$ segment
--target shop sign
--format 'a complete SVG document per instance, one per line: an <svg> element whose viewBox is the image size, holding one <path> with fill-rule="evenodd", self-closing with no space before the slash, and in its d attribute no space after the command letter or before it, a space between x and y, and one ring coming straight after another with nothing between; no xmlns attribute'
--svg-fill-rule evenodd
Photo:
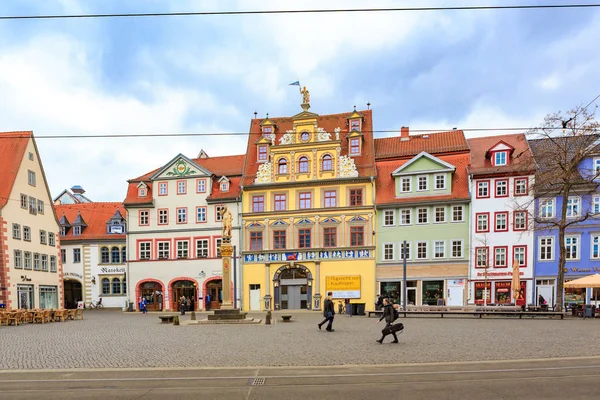
<svg viewBox="0 0 600 400"><path fill-rule="evenodd" d="M103 274L123 274L127 271L125 271L125 267L104 267L100 268L100 273Z"/></svg>
<svg viewBox="0 0 600 400"><path fill-rule="evenodd" d="M366 259L374 257L371 249L362 249L360 250L338 250L313 252L315 251L301 252L273 253L247 254L244 255L244 263L256 263L288 261L306 261L327 260L331 259L335 260L342 259Z"/></svg>
<svg viewBox="0 0 600 400"><path fill-rule="evenodd" d="M511 276L514 274L511 272L488 272L487 275L488 277L499 276ZM479 277L484 277L486 273L482 272L478 272L477 275ZM524 272L520 271L519 274L521 276L525 275Z"/></svg>
<svg viewBox="0 0 600 400"><path fill-rule="evenodd" d="M83 279L83 275L75 272L65 272L64 275L66 277L73 277L84 280Z"/></svg>
<svg viewBox="0 0 600 400"><path fill-rule="evenodd" d="M361 297L361 275L356 275L354 276L326 276L326 292L332 292L332 297L336 299L356 299Z"/></svg>
<svg viewBox="0 0 600 400"><path fill-rule="evenodd" d="M600 273L600 267L596 266L587 268L572 267L570 268L572 273ZM563 272L568 273L569 268L565 268Z"/></svg>

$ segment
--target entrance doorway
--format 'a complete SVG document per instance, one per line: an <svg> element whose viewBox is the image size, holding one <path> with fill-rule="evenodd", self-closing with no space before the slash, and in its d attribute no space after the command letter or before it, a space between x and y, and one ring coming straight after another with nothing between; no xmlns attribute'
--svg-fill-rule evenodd
<svg viewBox="0 0 600 400"><path fill-rule="evenodd" d="M141 296L145 299L147 303L146 308L150 311L162 311L163 299L163 290L161 284L153 281L154 282L146 282L142 284L140 288Z"/></svg>
<svg viewBox="0 0 600 400"><path fill-rule="evenodd" d="M211 281L206 284L206 292L210 297L210 309L212 310L216 309L220 309L222 301L222 281L223 280L220 279Z"/></svg>
<svg viewBox="0 0 600 400"><path fill-rule="evenodd" d="M34 297L34 285L17 285L18 301L18 309L31 309L35 308Z"/></svg>
<svg viewBox="0 0 600 400"><path fill-rule="evenodd" d="M280 276L281 296L281 309L308 309L308 286L307 271L302 269L294 268L283 270Z"/></svg>
<svg viewBox="0 0 600 400"><path fill-rule="evenodd" d="M197 290L196 285L193 281L183 280L181 281L177 281L173 283L172 288L173 297L172 300L173 305L172 308L174 310L179 310L180 304L180 299L183 297L187 298L186 299L185 311L191 311L195 310L195 306L197 297Z"/></svg>
<svg viewBox="0 0 600 400"><path fill-rule="evenodd" d="M261 306L260 285L261 284L251 284L249 290L250 288L249 294L250 292L250 310L253 311L260 311Z"/></svg>
<svg viewBox="0 0 600 400"><path fill-rule="evenodd" d="M64 300L65 302L64 307L67 309L77 309L77 301L83 301L82 290L82 286L80 282L76 280L70 279L64 279Z"/></svg>

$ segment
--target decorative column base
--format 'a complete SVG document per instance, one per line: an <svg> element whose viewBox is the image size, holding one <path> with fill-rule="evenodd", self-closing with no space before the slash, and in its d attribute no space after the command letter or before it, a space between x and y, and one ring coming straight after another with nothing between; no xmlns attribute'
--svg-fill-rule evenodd
<svg viewBox="0 0 600 400"><path fill-rule="evenodd" d="M313 310L316 311L320 311L321 309L321 295L318 293L313 296Z"/></svg>

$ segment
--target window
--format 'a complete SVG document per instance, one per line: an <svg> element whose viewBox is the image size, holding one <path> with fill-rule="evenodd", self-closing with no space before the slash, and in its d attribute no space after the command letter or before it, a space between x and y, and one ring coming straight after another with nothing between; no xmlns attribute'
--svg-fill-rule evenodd
<svg viewBox="0 0 600 400"><path fill-rule="evenodd" d="M31 197L29 197L29 213L34 215L37 214L37 201L35 198Z"/></svg>
<svg viewBox="0 0 600 400"><path fill-rule="evenodd" d="M383 217L384 219L383 226L394 226L395 224L395 210L384 210L384 214Z"/></svg>
<svg viewBox="0 0 600 400"><path fill-rule="evenodd" d="M428 243L426 242L417 242L417 259L427 259L428 257Z"/></svg>
<svg viewBox="0 0 600 400"><path fill-rule="evenodd" d="M276 211L282 211L287 209L286 200L286 195L284 194L277 194L274 196L275 210Z"/></svg>
<svg viewBox="0 0 600 400"><path fill-rule="evenodd" d="M177 223L179 224L183 224L187 223L187 208L178 208L176 209L177 213Z"/></svg>
<svg viewBox="0 0 600 400"><path fill-rule="evenodd" d="M412 216L412 209L401 209L400 212L400 225L409 225L413 222L411 222Z"/></svg>
<svg viewBox="0 0 600 400"><path fill-rule="evenodd" d="M189 256L189 241L185 240L177 240L176 242L177 254L177 258L180 259L187 259Z"/></svg>
<svg viewBox="0 0 600 400"><path fill-rule="evenodd" d="M145 187L139 187L138 190L138 197L146 197L147 193L147 188Z"/></svg>
<svg viewBox="0 0 600 400"><path fill-rule="evenodd" d="M218 238L220 239L216 239L215 243L216 249L216 256L217 258L221 258L221 250L220 250L222 242L222 239Z"/></svg>
<svg viewBox="0 0 600 400"><path fill-rule="evenodd" d="M497 212L499 213L495 213L495 231L508 231L508 226L507 222L508 218L508 212Z"/></svg>
<svg viewBox="0 0 600 400"><path fill-rule="evenodd" d="M477 223L476 232L489 232L489 213L477 213L476 216Z"/></svg>
<svg viewBox="0 0 600 400"><path fill-rule="evenodd" d="M32 256L31 252L26 252L28 251L24 252L24 269L27 270L31 270L32 268Z"/></svg>
<svg viewBox="0 0 600 400"><path fill-rule="evenodd" d="M13 239L21 239L21 228L19 224L13 223L12 226L12 235Z"/></svg>
<svg viewBox="0 0 600 400"><path fill-rule="evenodd" d="M569 218L579 217L580 215L580 200L582 200L578 197L569 197L567 201L567 209L566 216Z"/></svg>
<svg viewBox="0 0 600 400"><path fill-rule="evenodd" d="M417 211L418 216L418 220L417 223L420 224L424 224L428 223L428 213L429 209L427 208L418 208Z"/></svg>
<svg viewBox="0 0 600 400"><path fill-rule="evenodd" d="M281 158L278 162L278 174L284 175L287 174L287 161L285 158Z"/></svg>
<svg viewBox="0 0 600 400"><path fill-rule="evenodd" d="M441 223L446 222L446 219L445 214L446 208L444 207L436 207L434 208L435 218L435 222L437 223Z"/></svg>
<svg viewBox="0 0 600 400"><path fill-rule="evenodd" d="M476 267L479 268L484 268L488 265L489 257L489 248L487 247L479 247L477 248L476 249Z"/></svg>
<svg viewBox="0 0 600 400"><path fill-rule="evenodd" d="M286 231L284 230L275 230L277 231L273 231L273 248L276 249L286 249Z"/></svg>
<svg viewBox="0 0 600 400"><path fill-rule="evenodd" d="M223 205L218 205L216 206L215 207L215 220L218 221L222 221L222 212L225 208L225 206Z"/></svg>
<svg viewBox="0 0 600 400"><path fill-rule="evenodd" d="M112 281L112 293L113 295L117 295L121 294L121 282L119 278L113 278Z"/></svg>
<svg viewBox="0 0 600 400"><path fill-rule="evenodd" d="M299 194L299 208L302 209L307 209L311 208L311 200L312 194L309 192L302 192L300 193Z"/></svg>
<svg viewBox="0 0 600 400"><path fill-rule="evenodd" d="M592 212L594 214L600 214L600 196L595 196L593 197Z"/></svg>
<svg viewBox="0 0 600 400"><path fill-rule="evenodd" d="M196 210L196 215L197 217L196 222L199 223L205 223L207 219L207 208L205 207L197 207Z"/></svg>
<svg viewBox="0 0 600 400"><path fill-rule="evenodd" d="M402 177L401 180L401 186L400 191L403 192L411 192L411 186L412 178L410 177Z"/></svg>
<svg viewBox="0 0 600 400"><path fill-rule="evenodd" d="M209 243L208 239L197 239L196 242L196 258L208 258L209 250L208 245L209 247Z"/></svg>
<svg viewBox="0 0 600 400"><path fill-rule="evenodd" d="M543 218L552 218L554 215L554 199L543 199L545 200L540 200L541 204L540 205L540 217Z"/></svg>
<svg viewBox="0 0 600 400"><path fill-rule="evenodd" d="M435 175L435 189L438 190L442 190L446 188L446 176L444 175Z"/></svg>
<svg viewBox="0 0 600 400"><path fill-rule="evenodd" d="M28 170L28 184L32 186L36 186L36 176L34 171Z"/></svg>
<svg viewBox="0 0 600 400"><path fill-rule="evenodd" d="M351 138L350 143L350 154L353 155L359 155L360 153L360 139L358 138Z"/></svg>
<svg viewBox="0 0 600 400"><path fill-rule="evenodd" d="M394 260L395 256L394 255L394 244L384 244L383 251L383 260L385 261L389 261Z"/></svg>
<svg viewBox="0 0 600 400"><path fill-rule="evenodd" d="M47 236L46 231L42 230L40 230L40 244L42 244L46 245L47 243Z"/></svg>
<svg viewBox="0 0 600 400"><path fill-rule="evenodd" d="M166 182L160 182L159 185L159 196L164 196L168 194L168 183Z"/></svg>
<svg viewBox="0 0 600 400"><path fill-rule="evenodd" d="M198 179L196 183L197 183L197 193L205 193L206 191L206 180L204 179Z"/></svg>
<svg viewBox="0 0 600 400"><path fill-rule="evenodd" d="M256 251L258 250L262 250L263 246L263 236L262 232L258 232L254 231L255 232L250 232L250 250Z"/></svg>
<svg viewBox="0 0 600 400"><path fill-rule="evenodd" d="M73 229L73 236L80 236L81 234L81 226L74 226Z"/></svg>
<svg viewBox="0 0 600 400"><path fill-rule="evenodd" d="M594 235L591 235L591 255L590 255L592 259L596 259L600 258L600 235L596 234L592 234Z"/></svg>
<svg viewBox="0 0 600 400"><path fill-rule="evenodd" d="M22 261L22 251L18 250L14 250L14 268L18 269L22 269L23 268Z"/></svg>
<svg viewBox="0 0 600 400"><path fill-rule="evenodd" d="M28 203L28 196L23 194L20 195L20 200L21 208L26 209L27 209Z"/></svg>
<svg viewBox="0 0 600 400"><path fill-rule="evenodd" d="M229 182L225 181L221 182L221 190L222 192L226 192L229 191Z"/></svg>
<svg viewBox="0 0 600 400"><path fill-rule="evenodd" d="M350 206L362 206L363 202L362 189L350 189Z"/></svg>
<svg viewBox="0 0 600 400"><path fill-rule="evenodd" d="M301 133L301 140L302 142L306 142L310 139L310 135L307 131Z"/></svg>
<svg viewBox="0 0 600 400"><path fill-rule="evenodd" d="M352 119L354 120L350 120L350 131L360 131L360 120L356 119Z"/></svg>
<svg viewBox="0 0 600 400"><path fill-rule="evenodd" d="M139 225L141 226L145 226L149 225L149 211L147 210L140 210L139 213Z"/></svg>
<svg viewBox="0 0 600 400"><path fill-rule="evenodd" d="M31 241L31 228L27 226L23 226L23 240L27 241Z"/></svg>
<svg viewBox="0 0 600 400"><path fill-rule="evenodd" d="M508 195L508 180L496 180L495 183L496 187L495 196L498 197L507 197Z"/></svg>
<svg viewBox="0 0 600 400"><path fill-rule="evenodd" d="M513 230L518 231L523 231L527 229L527 212L525 211L514 211L513 216Z"/></svg>
<svg viewBox="0 0 600 400"><path fill-rule="evenodd" d="M553 237L540 237L539 240L539 247L540 253L539 251L540 257L539 255L540 260L553 260L554 258L553 239Z"/></svg>
<svg viewBox="0 0 600 400"><path fill-rule="evenodd" d="M56 234L51 232L51 233L48 234L49 244L51 246L55 246L56 244L55 235Z"/></svg>
<svg viewBox="0 0 600 400"><path fill-rule="evenodd" d="M46 254L42 254L41 257L41 270L45 272L48 272L48 257Z"/></svg>
<svg viewBox="0 0 600 400"><path fill-rule="evenodd" d="M502 166L507 164L507 152L503 151L498 151L500 152L496 152L494 156L494 165L497 166Z"/></svg>
<svg viewBox="0 0 600 400"><path fill-rule="evenodd" d="M454 258L462 258L463 256L463 241L461 240L452 240L451 245L451 251L452 249L451 257Z"/></svg>
<svg viewBox="0 0 600 400"><path fill-rule="evenodd" d="M101 262L102 264L106 264L110 262L110 256L108 247L102 247L100 252L101 254Z"/></svg>
<svg viewBox="0 0 600 400"><path fill-rule="evenodd" d="M506 260L507 247L495 247L494 250L495 255L494 262L495 260L494 266L497 267L507 267L507 258Z"/></svg>
<svg viewBox="0 0 600 400"><path fill-rule="evenodd" d="M263 127L263 136L268 137L272 132L272 128L269 126L265 126L267 127Z"/></svg>
<svg viewBox="0 0 600 400"><path fill-rule="evenodd" d="M40 214L44 214L44 202L41 200L37 200L37 212Z"/></svg>
<svg viewBox="0 0 600 400"><path fill-rule="evenodd" d="M142 260L149 260L151 257L151 242L140 242L139 245L139 259ZM108 257L108 251L107 247L102 249L106 249L107 255Z"/></svg>
<svg viewBox="0 0 600 400"><path fill-rule="evenodd" d="M268 158L267 149L267 145L259 145L258 148L258 160L261 161L266 161Z"/></svg>
<svg viewBox="0 0 600 400"><path fill-rule="evenodd" d="M443 241L434 241L434 258L445 258L445 242Z"/></svg>
<svg viewBox="0 0 600 400"><path fill-rule="evenodd" d="M428 176L418 176L418 191L424 191L428 190Z"/></svg>
<svg viewBox="0 0 600 400"><path fill-rule="evenodd" d="M111 248L111 263L114 264L119 264L120 262L120 251L118 247L115 246Z"/></svg>
<svg viewBox="0 0 600 400"><path fill-rule="evenodd" d="M161 225L167 225L168 223L168 209L159 209L158 211L159 219L158 224Z"/></svg>
<svg viewBox="0 0 600 400"><path fill-rule="evenodd" d="M187 192L186 181L177 181L177 194L179 195L188 193Z"/></svg>
<svg viewBox="0 0 600 400"><path fill-rule="evenodd" d="M50 272L52 273L56 273L57 271L57 266L56 257L54 256L50 256Z"/></svg>
<svg viewBox="0 0 600 400"><path fill-rule="evenodd" d="M452 218L452 222L463 222L464 220L464 214L463 209L464 209L462 205L458 205L460 206L453 206Z"/></svg>
<svg viewBox="0 0 600 400"><path fill-rule="evenodd" d="M252 196L252 211L255 212L263 212L264 210L264 196L262 195Z"/></svg>
<svg viewBox="0 0 600 400"><path fill-rule="evenodd" d="M73 262L76 263L80 263L81 261L81 249L75 248L77 249L73 249Z"/></svg>
<svg viewBox="0 0 600 400"><path fill-rule="evenodd" d="M333 170L332 161L332 156L327 154L323 156L322 161L322 171L331 171Z"/></svg>
<svg viewBox="0 0 600 400"><path fill-rule="evenodd" d="M513 260L517 261L519 266L521 267L525 267L526 265L526 246L514 246L513 249Z"/></svg>
<svg viewBox="0 0 600 400"><path fill-rule="evenodd" d="M300 229L299 232L299 248L307 248L311 247L311 230L309 229Z"/></svg>
<svg viewBox="0 0 600 400"><path fill-rule="evenodd" d="M351 227L350 237L351 241L350 245L353 246L363 246L364 244L364 227L360 226L356 227Z"/></svg>
<svg viewBox="0 0 600 400"><path fill-rule="evenodd" d="M103 278L101 283L102 287L102 294L105 295L110 295L110 280L107 278Z"/></svg>
<svg viewBox="0 0 600 400"><path fill-rule="evenodd" d="M406 249L403 241L402 243L399 243L399 250L400 248L399 258L401 261L404 257L404 251L406 251L406 258L407 260L411 258L410 248L410 244L408 241L406 244Z"/></svg>
<svg viewBox="0 0 600 400"><path fill-rule="evenodd" d="M579 258L579 237L577 236L565 236L565 240L566 258L568 260L578 260Z"/></svg>
<svg viewBox="0 0 600 400"><path fill-rule="evenodd" d="M126 247L122 247L121 250L121 263L125 263L127 260L127 254Z"/></svg>
<svg viewBox="0 0 600 400"><path fill-rule="evenodd" d="M515 179L514 184L514 188L515 196L522 196L527 195L528 187L528 182L527 178L518 178L520 179Z"/></svg>
<svg viewBox="0 0 600 400"><path fill-rule="evenodd" d="M309 171L309 165L308 158L305 156L303 156L299 158L298 165L298 172L301 173L308 173Z"/></svg>
<svg viewBox="0 0 600 400"><path fill-rule="evenodd" d="M324 228L323 233L324 231L324 247L336 247L337 245L337 228L333 227L328 227L330 228Z"/></svg>
<svg viewBox="0 0 600 400"><path fill-rule="evenodd" d="M170 242L158 242L158 258L161 259L169 259L170 257Z"/></svg>
<svg viewBox="0 0 600 400"><path fill-rule="evenodd" d="M62 263L66 263L66 249L61 249L61 259Z"/></svg>
<svg viewBox="0 0 600 400"><path fill-rule="evenodd" d="M328 190L324 192L324 206L327 207L336 207L336 198L337 194L336 191L332 190Z"/></svg>
<svg viewBox="0 0 600 400"><path fill-rule="evenodd" d="M479 181L477 184L477 198L490 198L489 189L490 182L488 181Z"/></svg>

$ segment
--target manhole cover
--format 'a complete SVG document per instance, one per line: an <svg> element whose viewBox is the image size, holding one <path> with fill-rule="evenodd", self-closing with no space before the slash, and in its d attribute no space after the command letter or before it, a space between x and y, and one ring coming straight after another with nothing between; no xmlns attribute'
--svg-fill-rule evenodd
<svg viewBox="0 0 600 400"><path fill-rule="evenodd" d="M250 385L253 386L264 385L265 381L265 378L253 378L251 379L250 380Z"/></svg>

